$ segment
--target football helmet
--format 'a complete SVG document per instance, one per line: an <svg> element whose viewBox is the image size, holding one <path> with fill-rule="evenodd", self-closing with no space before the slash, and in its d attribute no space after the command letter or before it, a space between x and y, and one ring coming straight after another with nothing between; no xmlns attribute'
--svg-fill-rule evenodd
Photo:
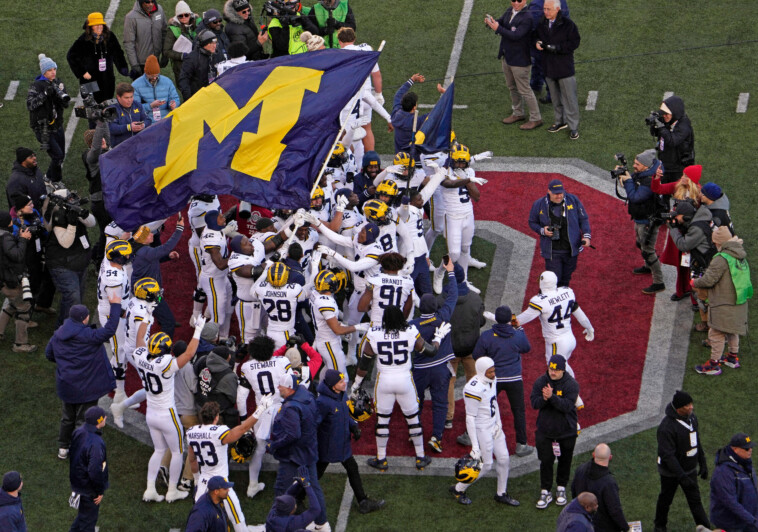
<svg viewBox="0 0 758 532"><path fill-rule="evenodd" d="M333 168L337 168L342 166L347 162L348 158L347 152L345 146L341 142L337 142L330 158L328 166Z"/></svg>
<svg viewBox="0 0 758 532"><path fill-rule="evenodd" d="M410 156L407 152L398 152L395 156L393 162L394 165L399 165L405 167L406 169L410 168L414 166L415 162Z"/></svg>
<svg viewBox="0 0 758 532"><path fill-rule="evenodd" d="M165 332L159 332L150 336L147 346L150 358L158 357L170 353L172 345L172 340Z"/></svg>
<svg viewBox="0 0 758 532"><path fill-rule="evenodd" d="M334 274L334 276L338 283L338 285L334 293L336 293L346 288L347 287L348 279L347 273L343 270L339 268L333 268L329 270Z"/></svg>
<svg viewBox="0 0 758 532"><path fill-rule="evenodd" d="M386 203L377 199L373 199L366 201L363 207L363 212L367 220L377 225L388 225L390 222L388 215L388 207Z"/></svg>
<svg viewBox="0 0 758 532"><path fill-rule="evenodd" d="M373 401L367 391L360 388L356 391L355 398L351 397L348 401L348 405L351 417L358 422L362 422L368 420L373 415L374 411Z"/></svg>
<svg viewBox="0 0 758 532"><path fill-rule="evenodd" d="M453 163L455 167L461 168L465 168L469 165L471 158L469 148L461 144L456 144L453 148L450 156ZM457 162L457 166L455 166Z"/></svg>
<svg viewBox="0 0 758 532"><path fill-rule="evenodd" d="M163 290L160 287L158 283L154 278L146 277L139 280L134 286L134 295L139 299L141 299L151 303L159 303L162 299Z"/></svg>
<svg viewBox="0 0 758 532"><path fill-rule="evenodd" d="M398 192L398 186L395 180L390 179L386 179L379 184L376 189L376 196L388 196L389 198L387 203L391 203L397 196Z"/></svg>
<svg viewBox="0 0 758 532"><path fill-rule="evenodd" d="M480 460L475 460L468 454L458 460L455 465L455 477L457 481L466 484L472 484L478 477L480 475L482 463Z"/></svg>
<svg viewBox="0 0 758 532"><path fill-rule="evenodd" d="M315 276L314 285L315 289L319 292L324 292L328 291L335 294L339 289L340 283L337 279L334 273L329 270L322 270Z"/></svg>
<svg viewBox="0 0 758 532"><path fill-rule="evenodd" d="M325 197L325 194L323 190L320 186L316 186L316 187L311 197L310 208L319 211L323 206L323 201ZM320 199L322 201L317 204L313 204L316 201Z"/></svg>
<svg viewBox="0 0 758 532"><path fill-rule="evenodd" d="M250 460L254 453L257 447L257 441L252 432L247 432L230 447L230 456L233 461L239 463L244 463Z"/></svg>
<svg viewBox="0 0 758 532"><path fill-rule="evenodd" d="M106 258L110 261L123 266L131 261L133 250L131 245L128 241L116 239L112 241L106 246L105 251Z"/></svg>
<svg viewBox="0 0 758 532"><path fill-rule="evenodd" d="M276 262L268 269L267 278L268 282L273 286L278 288L284 286L287 282L290 271L289 267L280 262Z"/></svg>

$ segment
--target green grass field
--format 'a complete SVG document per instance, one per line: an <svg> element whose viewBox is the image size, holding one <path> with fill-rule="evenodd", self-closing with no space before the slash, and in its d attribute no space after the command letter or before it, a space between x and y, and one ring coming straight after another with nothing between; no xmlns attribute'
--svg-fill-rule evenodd
<svg viewBox="0 0 758 532"><path fill-rule="evenodd" d="M454 131L473 153L489 149L499 156L575 157L610 169L614 153L622 151L631 156L653 145L642 119L659 104L665 90L683 96L696 133L696 160L704 166L704 181L717 181L731 198L731 214L751 258L758 234L751 212L755 213L758 129L755 95L745 114L735 113L738 94L758 89L755 3L745 0L722 4L670 0L653 4L639 0L572 0L570 13L582 33L582 44L576 53L579 100L582 111L581 140L569 141L567 134L548 135L545 127L526 133L499 123L510 112L507 92L496 56L498 40L482 23L485 12L499 17L507 4L488 0L477 0L474 5L456 77L456 102L469 108L455 111ZM23 494L30 531L65 531L74 517L68 506L68 465L55 457L60 405L55 394L54 368L41 353L52 331L51 319L44 319L30 337L41 348L33 355L12 354L9 338L0 347L2 386L0 390L0 470L20 469L26 479ZM467 509L453 503L445 491L452 478L373 475L364 478L368 494L388 500L386 511L366 516L351 512L347 531L476 530L553 531L559 509L538 510L533 507L539 490L536 473L511 480L508 491L523 503L518 510L493 503L494 479L485 479L470 490L475 504ZM0 110L0 172L6 181L18 146L36 147L25 106L26 87L39 72L37 54L43 51L59 64L59 75L74 94L77 86L64 57L89 12L108 10L106 0L54 0L29 12L8 0L0 0L5 31L0 37L0 96L12 80L20 80L19 93ZM416 2L350 0L358 20L358 39L377 46L382 39L388 41L380 61L388 106L397 87L416 71L426 74L428 82L415 88L424 104L436 102L435 82L445 75L463 0ZM709 457L737 431L758 434L753 373L758 367L749 337L742 340L742 369L711 378L698 375L690 368L708 357L700 342L702 334L693 333L684 385L694 396L704 444ZM110 458L111 486L105 497L99 523L102 532L182 529L191 503L148 505L140 501L150 449L108 427L104 432ZM657 492L655 429L613 443L612 469L618 481L626 515L651 530ZM81 160L83 124L79 124L64 169L64 180L81 192L85 191ZM243 495L242 507L250 524L262 523L270 507L269 491L254 501L244 498L246 475L232 474ZM345 483L344 475L328 475L324 481L330 520L334 526ZM678 495L671 510L669 530L682 531L695 529L683 496ZM392 138L376 122L377 152L391 153ZM121 38L124 17L134 2L122 0L112 29ZM588 90L600 91L596 111L583 111ZM221 7L222 1L191 0L194 11ZM479 241L478 256L486 260L493 246ZM487 269L472 279L477 286L486 286ZM543 118L549 126L553 110L543 105ZM175 1L160 2L171 16ZM624 334L624 316L618 316L618 334ZM701 481L704 500L708 500L708 484ZM42 170L47 168L47 156L39 153ZM574 459L575 466L589 458L582 454ZM90 298L95 281L94 271L90 278ZM273 483L273 475L265 474L262 481ZM627 288L618 286L619 298ZM11 32L11 24L23 27Z"/></svg>

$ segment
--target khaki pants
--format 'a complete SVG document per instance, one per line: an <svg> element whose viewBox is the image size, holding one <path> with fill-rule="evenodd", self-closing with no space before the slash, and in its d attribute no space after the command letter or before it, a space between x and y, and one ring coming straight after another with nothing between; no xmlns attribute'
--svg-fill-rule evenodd
<svg viewBox="0 0 758 532"><path fill-rule="evenodd" d="M520 67L514 66L509 66L503 57L502 62L502 67L508 89L509 89L512 101L512 107L513 115L518 116L525 116L523 103L525 103L529 111L529 121L535 122L541 120L541 115L538 103L533 91L529 84L531 66Z"/></svg>
<svg viewBox="0 0 758 532"><path fill-rule="evenodd" d="M739 335L719 331L712 327L708 330L708 337L711 347L711 355L710 357L712 361L719 361L723 353L725 344L728 344L729 349L729 353L737 355L739 351Z"/></svg>
<svg viewBox="0 0 758 532"><path fill-rule="evenodd" d="M467 383L476 373L475 362L472 356L469 355L465 357L455 357L450 363L453 370L453 375L450 380L448 394L448 410L446 420L451 421L453 420L455 411L455 388L456 378L459 362L463 363L466 381Z"/></svg>
<svg viewBox="0 0 758 532"><path fill-rule="evenodd" d="M198 415L180 415L180 419L185 431L193 426L199 425L200 421ZM186 480L193 481L193 475L190 467L189 458L189 454L187 454L182 474L182 480ZM170 449L167 449L162 459L161 466L168 468L171 460L171 453Z"/></svg>
<svg viewBox="0 0 758 532"><path fill-rule="evenodd" d="M15 344L28 344L27 330L30 317L31 302L24 300L22 296L22 290L20 286L13 289L6 287L2 287L2 294L6 296L0 315L0 334L4 334L10 319L14 317L15 323Z"/></svg>

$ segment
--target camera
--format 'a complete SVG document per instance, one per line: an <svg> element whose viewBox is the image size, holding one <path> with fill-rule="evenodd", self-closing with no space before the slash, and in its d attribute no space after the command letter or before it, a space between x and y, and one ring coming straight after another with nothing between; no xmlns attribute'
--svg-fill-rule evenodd
<svg viewBox="0 0 758 532"><path fill-rule="evenodd" d="M269 16L282 19L282 22L289 23L288 18L297 16L297 12L283 2L274 0L269 0L264 3L262 12Z"/></svg>
<svg viewBox="0 0 758 532"><path fill-rule="evenodd" d="M116 109L112 107L118 102L114 98L97 104L94 98L94 92L100 91L97 82L93 81L82 85L80 91L83 101L83 105L74 108L75 116L93 121L98 120L103 120L107 122L111 122L117 120L117 113Z"/></svg>
<svg viewBox="0 0 758 532"><path fill-rule="evenodd" d="M660 213L660 218L665 221L674 220L675 220L676 216L677 216L676 212L672 211L668 212Z"/></svg>
<svg viewBox="0 0 758 532"><path fill-rule="evenodd" d="M51 194L48 196L50 203L63 209L68 211L69 210L75 212L78 216L83 218L89 215L89 211L81 207L89 201L85 198L80 198L76 191L70 190L68 195L64 198L56 194Z"/></svg>
<svg viewBox="0 0 758 532"><path fill-rule="evenodd" d="M50 149L49 140L50 136L49 134L48 121L45 119L41 119L37 121L36 130L39 134L40 148L41 151L47 151Z"/></svg>
<svg viewBox="0 0 758 532"><path fill-rule="evenodd" d="M626 159L624 153L616 153L615 156L616 161L619 163L620 167L614 169L610 171L611 179L616 179L622 175L628 172L628 164Z"/></svg>
<svg viewBox="0 0 758 532"><path fill-rule="evenodd" d="M20 284L22 291L22 297L24 301L33 301L33 294L30 287L30 283L27 275L25 274L20 277Z"/></svg>
<svg viewBox="0 0 758 532"><path fill-rule="evenodd" d="M41 219L35 215L31 217L23 217L23 221L14 222L18 227L20 231L27 230L30 232L32 238L37 238L43 235L45 230L44 226Z"/></svg>
<svg viewBox="0 0 758 532"><path fill-rule="evenodd" d="M50 86L52 90L53 96L58 98L65 106L69 103L71 99L70 95L66 92L65 87L62 82L57 84L53 82Z"/></svg>
<svg viewBox="0 0 758 532"><path fill-rule="evenodd" d="M552 232L551 240L555 241L560 240L561 223L555 223L548 226L548 230Z"/></svg>
<svg viewBox="0 0 758 532"><path fill-rule="evenodd" d="M645 119L646 125L651 126L655 126L656 121L663 122L663 115L662 111L658 110L653 110Z"/></svg>

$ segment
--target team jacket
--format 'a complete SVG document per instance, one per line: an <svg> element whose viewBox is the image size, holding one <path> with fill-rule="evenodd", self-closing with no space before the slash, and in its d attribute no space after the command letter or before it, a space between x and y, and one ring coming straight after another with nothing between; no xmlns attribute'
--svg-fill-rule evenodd
<svg viewBox="0 0 758 532"><path fill-rule="evenodd" d="M706 467L706 460L700 439L697 417L693 414L686 419L679 416L670 402L665 408L665 416L659 425L657 430L658 452L658 471L661 476L682 478L695 472L697 467ZM691 433L695 433L696 442L693 442Z"/></svg>
<svg viewBox="0 0 758 532"><path fill-rule="evenodd" d="M496 382L516 382L522 380L522 364L521 355L530 351L531 346L522 328L515 329L509 324L503 324L497 323L489 330L482 333L473 351L473 358L477 359L486 355L494 360L496 372Z"/></svg>
<svg viewBox="0 0 758 532"><path fill-rule="evenodd" d="M398 90L394 96L393 105L393 109L391 115L391 122L394 128L394 141L395 153L404 151L411 152L410 146L412 141L414 114L403 110L401 103L403 97L410 89L414 83L410 78ZM426 114L418 114L417 125L423 124L428 115Z"/></svg>
<svg viewBox="0 0 758 532"><path fill-rule="evenodd" d="M6 532L27 532L21 496L15 497L11 496L6 492L0 489L0 529Z"/></svg>
<svg viewBox="0 0 758 532"><path fill-rule="evenodd" d="M555 440L573 437L577 436L577 413L575 405L576 398L579 394L579 385L566 371L560 380L552 380L546 370L534 383L530 397L531 407L539 411L537 421L537 431L541 436ZM553 387L553 393L549 400L545 401L542 395L542 390L548 382Z"/></svg>
<svg viewBox="0 0 758 532"><path fill-rule="evenodd" d="M596 463L592 459L577 468L571 486L572 497L576 498L582 492L590 492L596 495L598 502L598 509L593 519L593 523L596 532L626 532L629 528L620 502L618 485L608 466L602 466Z"/></svg>
<svg viewBox="0 0 758 532"><path fill-rule="evenodd" d="M320 503L312 485L304 489L308 499L308 509L301 514L297 515L293 514L285 515L277 514L275 501L267 517L265 525L266 532L295 532L301 530L315 519L321 513ZM292 496L296 496L302 493L302 489L298 483L293 483L288 489L285 494Z"/></svg>
<svg viewBox="0 0 758 532"><path fill-rule="evenodd" d="M566 206L566 217L568 228L568 235L571 248L572 256L578 255L583 249L581 243L582 237L591 238L591 233L589 219L587 213L578 197L565 192L564 199ZM542 258L552 259L552 241L549 237L544 235L544 227L551 225L549 210L549 196L546 195L533 203L529 216L529 227L540 236L540 249Z"/></svg>
<svg viewBox="0 0 758 532"><path fill-rule="evenodd" d="M227 532L227 519L226 512L222 504L215 505L207 492L194 505L188 517L185 532Z"/></svg>
<svg viewBox="0 0 758 532"><path fill-rule="evenodd" d="M415 326L426 342L431 343L435 333L436 328L444 322L450 322L458 297L458 288L453 272L449 272L449 281L445 286L446 299L443 305L433 314L424 314L408 323ZM442 341L434 357L428 357L414 350L413 357L413 370L431 368L446 363L454 358L452 346L452 335L448 334Z"/></svg>
<svg viewBox="0 0 758 532"><path fill-rule="evenodd" d="M101 431L89 423L85 423L73 432L70 450L70 482L72 490L93 497L103 494L109 486L108 477L108 468L105 444L101 436Z"/></svg>
<svg viewBox="0 0 758 532"><path fill-rule="evenodd" d="M314 396L303 386L299 386L295 393L283 401L282 406L273 422L270 441L268 450L276 460L293 462L299 465L306 465L315 464L318 459L317 427L319 422L319 415Z"/></svg>
<svg viewBox="0 0 758 532"><path fill-rule="evenodd" d="M716 466L711 480L710 515L714 527L730 530L744 529L748 531L748 526L758 527L758 485L755 470L752 466L752 460L743 460L736 456L729 445L716 452Z"/></svg>
<svg viewBox="0 0 758 532"><path fill-rule="evenodd" d="M357 424L350 416L345 392L336 392L321 382L317 389L319 395L316 401L321 420L318 427L318 445L319 455L318 460L322 462L343 462L352 456L350 425Z"/></svg>

